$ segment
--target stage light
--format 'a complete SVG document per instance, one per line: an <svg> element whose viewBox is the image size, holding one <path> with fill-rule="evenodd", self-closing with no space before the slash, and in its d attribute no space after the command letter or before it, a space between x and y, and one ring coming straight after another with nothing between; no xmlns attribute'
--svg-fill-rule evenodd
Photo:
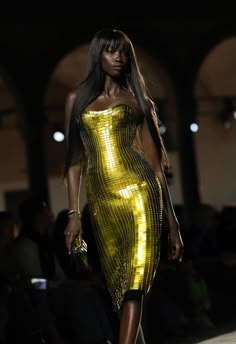
<svg viewBox="0 0 236 344"><path fill-rule="evenodd" d="M160 134L163 135L165 134L167 129L165 125L163 124L162 123L159 129L160 129Z"/></svg>
<svg viewBox="0 0 236 344"><path fill-rule="evenodd" d="M232 124L231 120L225 120L223 124L224 128L227 129L231 128Z"/></svg>
<svg viewBox="0 0 236 344"><path fill-rule="evenodd" d="M196 132L200 129L199 128L198 124L194 122L195 123L191 123L190 128L191 131L195 133Z"/></svg>
<svg viewBox="0 0 236 344"><path fill-rule="evenodd" d="M56 131L53 133L53 137L56 142L63 142L65 138L64 134L60 131Z"/></svg>

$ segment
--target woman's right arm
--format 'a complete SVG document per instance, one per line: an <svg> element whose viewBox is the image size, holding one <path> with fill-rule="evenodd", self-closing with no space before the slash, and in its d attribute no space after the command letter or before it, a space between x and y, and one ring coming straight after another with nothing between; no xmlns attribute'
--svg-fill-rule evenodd
<svg viewBox="0 0 236 344"><path fill-rule="evenodd" d="M68 202L69 210L73 210L77 211L73 213L69 216L69 221L67 226L65 232L66 245L70 255L71 251L71 244L75 236L79 234L80 243L82 240L82 229L79 211L79 198L82 175L83 164L80 160L76 165L70 166L67 172L66 177L66 181L68 196ZM71 112L76 95L72 92L67 98L65 109L65 123L66 145L68 140Z"/></svg>

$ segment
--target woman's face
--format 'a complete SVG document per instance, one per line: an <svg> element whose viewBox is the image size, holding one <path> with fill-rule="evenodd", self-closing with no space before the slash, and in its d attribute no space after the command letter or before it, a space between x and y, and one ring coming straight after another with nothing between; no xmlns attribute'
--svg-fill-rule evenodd
<svg viewBox="0 0 236 344"><path fill-rule="evenodd" d="M126 52L124 51L123 46L122 44L115 49L112 48L112 46L108 47L108 48L103 50L101 57L101 63L104 73L111 77L118 77L122 74L123 74L126 69L127 64L128 60L128 56Z"/></svg>

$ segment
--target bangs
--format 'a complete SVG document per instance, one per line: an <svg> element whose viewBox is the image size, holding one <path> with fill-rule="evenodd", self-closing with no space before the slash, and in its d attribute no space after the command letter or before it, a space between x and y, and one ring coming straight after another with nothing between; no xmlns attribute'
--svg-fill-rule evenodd
<svg viewBox="0 0 236 344"><path fill-rule="evenodd" d="M123 39L113 39L113 40L104 45L104 49L103 50L107 51L114 52L118 49L120 48L126 55L128 55L130 51L130 46L128 42Z"/></svg>
<svg viewBox="0 0 236 344"><path fill-rule="evenodd" d="M109 36L103 38L102 50L113 52L117 50L119 48L127 55L129 55L131 49L129 39L124 36L120 31L114 30L112 31L111 31Z"/></svg>

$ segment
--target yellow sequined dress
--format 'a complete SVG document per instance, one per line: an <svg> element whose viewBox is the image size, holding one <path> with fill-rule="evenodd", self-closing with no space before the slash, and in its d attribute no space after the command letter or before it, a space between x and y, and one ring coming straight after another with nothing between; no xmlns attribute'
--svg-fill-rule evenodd
<svg viewBox="0 0 236 344"><path fill-rule="evenodd" d="M88 160L86 180L88 202L94 226L94 231L102 266L115 309L119 310L126 290L141 290L147 293L151 286L158 266L160 251L160 243L162 208L162 194L159 182L150 166L134 146L134 140L138 124L138 120L130 107L124 104L119 104L102 111L95 111L85 110L82 115L82 124L80 133Z"/></svg>

